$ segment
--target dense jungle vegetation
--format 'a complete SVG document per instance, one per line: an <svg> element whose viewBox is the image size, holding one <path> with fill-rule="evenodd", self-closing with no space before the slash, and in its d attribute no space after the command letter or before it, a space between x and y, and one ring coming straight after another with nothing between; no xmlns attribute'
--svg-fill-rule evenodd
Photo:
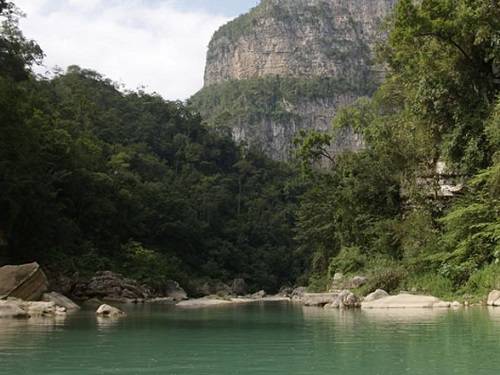
<svg viewBox="0 0 500 375"><path fill-rule="evenodd" d="M193 107L148 93L124 91L99 73L74 66L49 78L36 75L32 70L44 57L36 42L26 39L17 26L19 12L10 1L0 0L1 29L0 44L0 257L5 262L38 261L55 272L89 274L106 268L119 271L154 286L173 278L186 285L195 279L227 280L243 276L252 287L276 291L281 285L308 284L313 291L327 289L335 273L366 274L370 280L359 293L381 287L389 291L412 289L441 296L480 296L500 285L500 9L496 0L424 0L416 4L410 0L400 0L387 24L388 38L378 49L378 59L388 67L385 81L372 98L362 99L339 113L329 134L302 134L297 141L297 161L287 164L271 161L255 150L235 144L229 136L206 126ZM362 133L366 146L362 152L330 155L328 146L345 126ZM452 197L441 194L442 176L435 171L443 161L461 191Z"/></svg>

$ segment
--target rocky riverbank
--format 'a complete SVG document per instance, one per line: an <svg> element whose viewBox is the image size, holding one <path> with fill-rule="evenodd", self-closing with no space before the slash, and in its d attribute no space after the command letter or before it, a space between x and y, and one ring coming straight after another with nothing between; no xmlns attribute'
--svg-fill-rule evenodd
<svg viewBox="0 0 500 375"><path fill-rule="evenodd" d="M443 301L433 296L413 294L402 292L396 295L390 295L386 291L379 289L363 297L356 295L355 291L366 282L365 278L358 276L341 282L341 277L335 278L330 291L323 293L308 293L305 287L291 288L282 288L278 295L268 295L262 290L250 295L244 279L236 279L229 285L221 283L202 285L206 295L198 298L190 298L183 288L176 281L168 281L160 294L154 294L145 286L136 281L109 271L99 272L89 280L76 280L68 290L68 295L78 301L80 305L58 291L53 291L45 274L37 262L18 266L5 266L0 269L0 318L56 317L79 310L81 306L94 309L99 317L120 317L126 314L111 304L141 303L174 304L179 308L202 308L264 302L291 302L310 307L318 307L326 309L395 309L456 308L469 305L465 303ZM490 293L484 304L493 307L500 307L500 291L495 290ZM343 287L346 289L333 289L336 287Z"/></svg>

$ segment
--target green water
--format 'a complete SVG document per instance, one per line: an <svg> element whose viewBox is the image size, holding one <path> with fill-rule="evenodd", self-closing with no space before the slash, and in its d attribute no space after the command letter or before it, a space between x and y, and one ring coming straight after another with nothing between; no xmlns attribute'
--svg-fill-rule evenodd
<svg viewBox="0 0 500 375"><path fill-rule="evenodd" d="M452 311L437 310L405 311L366 311L344 312L301 307L285 303L269 303L252 305L221 307L199 310L182 310L171 307L133 307L126 318L119 320L97 320L92 311L81 312L59 320L16 321L0 319L0 374L177 374L181 375L268 374L279 375L368 374L372 375L409 374L500 374L500 310L476 309Z"/></svg>

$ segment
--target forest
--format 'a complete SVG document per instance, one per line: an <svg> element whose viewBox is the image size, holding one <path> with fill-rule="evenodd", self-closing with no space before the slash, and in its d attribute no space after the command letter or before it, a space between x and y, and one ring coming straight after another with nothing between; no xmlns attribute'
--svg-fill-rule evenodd
<svg viewBox="0 0 500 375"><path fill-rule="evenodd" d="M21 13L11 2L0 0L1 31L0 51L0 262L22 263L36 260L53 273L90 275L99 270L114 270L158 289L168 279L175 279L189 290L202 281L244 278L254 290L278 291L281 286L306 285L312 290L327 290L335 273L368 275L368 281L359 294L383 288L389 291L412 290L459 298L481 297L500 286L500 7L492 0L421 1L400 0L386 25L387 37L377 48L377 58L387 69L384 81L371 98L362 98L336 115L330 134L304 133L296 140L296 157L288 163L269 160L256 149L235 143L227 132L207 125L193 102L173 102L143 91L128 91L97 72L75 66L46 77L33 72L45 55L36 42L26 38L17 24ZM329 145L346 126L362 134L365 144L363 151L331 155ZM443 190L443 184L456 187L451 195Z"/></svg>

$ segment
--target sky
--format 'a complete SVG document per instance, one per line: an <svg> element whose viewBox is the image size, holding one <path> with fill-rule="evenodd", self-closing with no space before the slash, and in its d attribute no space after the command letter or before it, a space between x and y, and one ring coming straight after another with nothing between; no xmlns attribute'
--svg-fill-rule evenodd
<svg viewBox="0 0 500 375"><path fill-rule="evenodd" d="M143 89L149 92L156 92L171 100L185 100L202 87L207 46L214 31L233 18L255 6L259 0L14 0L14 2L27 16L20 21L21 28L26 36L37 41L44 51L46 56L42 67L36 68L39 73L51 72L55 67L64 69L70 65L78 65L84 68L93 69L129 89Z"/></svg>

